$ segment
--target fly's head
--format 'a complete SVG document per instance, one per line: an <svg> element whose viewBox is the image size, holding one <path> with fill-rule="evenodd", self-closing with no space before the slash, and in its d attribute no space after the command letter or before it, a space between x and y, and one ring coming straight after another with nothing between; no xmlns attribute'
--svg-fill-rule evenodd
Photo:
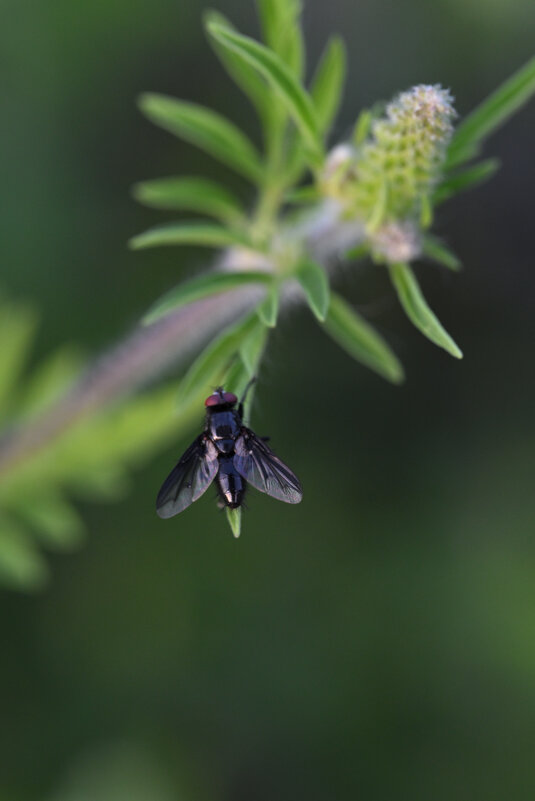
<svg viewBox="0 0 535 801"><path fill-rule="evenodd" d="M223 387L218 387L216 391L205 400L205 406L208 412L215 411L227 411L232 409L238 401L237 397L233 393L224 391Z"/></svg>

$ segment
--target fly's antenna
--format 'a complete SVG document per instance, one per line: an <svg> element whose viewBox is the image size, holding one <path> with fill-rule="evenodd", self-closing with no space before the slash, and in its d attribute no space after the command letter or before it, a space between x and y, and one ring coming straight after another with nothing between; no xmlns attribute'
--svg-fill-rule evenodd
<svg viewBox="0 0 535 801"><path fill-rule="evenodd" d="M239 415L243 418L243 409L244 405L248 392L251 387L257 380L256 376L253 376L248 382L245 388L241 399L239 404L238 411Z"/></svg>

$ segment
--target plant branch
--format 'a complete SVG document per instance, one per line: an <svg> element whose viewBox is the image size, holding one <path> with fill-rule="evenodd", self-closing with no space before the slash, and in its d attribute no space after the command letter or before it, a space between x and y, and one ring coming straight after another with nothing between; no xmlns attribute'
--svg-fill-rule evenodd
<svg viewBox="0 0 535 801"><path fill-rule="evenodd" d="M172 365L183 364L187 357L226 324L254 308L265 294L265 288L252 286L239 288L195 302L147 327L139 326L121 342L94 362L74 384L71 388L38 417L4 432L0 437L0 474L4 473L63 434L72 426L132 392L162 374ZM285 230L285 239L304 242L311 255L327 267L334 268L340 254L359 244L363 236L362 225L340 220L340 208L336 203L328 201L312 212L302 222ZM256 254L251 254L252 264L247 262L246 250L237 269L257 269ZM225 251L217 265L232 270L232 251ZM284 299L287 304L297 294L289 290Z"/></svg>

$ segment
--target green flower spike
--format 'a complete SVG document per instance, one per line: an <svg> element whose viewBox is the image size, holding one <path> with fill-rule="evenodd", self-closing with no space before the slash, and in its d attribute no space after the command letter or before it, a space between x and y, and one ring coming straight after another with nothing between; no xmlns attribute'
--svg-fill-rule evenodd
<svg viewBox="0 0 535 801"><path fill-rule="evenodd" d="M371 232L378 230L381 224L419 216L423 202L427 199L440 178L448 144L453 133L452 121L456 114L450 93L439 86L418 85L401 94L387 106L385 118L377 120L371 127L371 139L364 142L360 149L356 162L357 180L355 188L355 209L359 215L364 217Z"/></svg>

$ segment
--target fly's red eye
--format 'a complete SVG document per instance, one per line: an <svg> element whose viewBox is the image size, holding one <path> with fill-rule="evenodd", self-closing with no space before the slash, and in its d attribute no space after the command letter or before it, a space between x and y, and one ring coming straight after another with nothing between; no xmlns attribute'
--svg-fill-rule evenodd
<svg viewBox="0 0 535 801"><path fill-rule="evenodd" d="M225 404L234 405L237 401L237 397L233 393L227 392L217 392L208 397L205 401L205 406L210 407Z"/></svg>

